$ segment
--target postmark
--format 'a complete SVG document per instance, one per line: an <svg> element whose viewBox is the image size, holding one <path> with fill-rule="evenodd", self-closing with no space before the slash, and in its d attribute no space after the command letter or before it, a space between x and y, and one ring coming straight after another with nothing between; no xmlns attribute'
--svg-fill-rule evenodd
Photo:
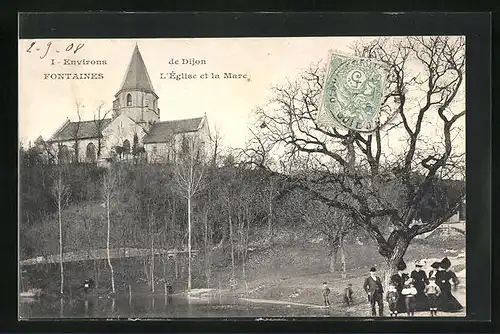
<svg viewBox="0 0 500 334"><path fill-rule="evenodd" d="M370 59L344 55L337 53L331 53L329 64L324 84L320 111L317 119L322 123L341 127L359 132L364 132L368 133L377 129L379 122L379 113L386 82L386 77L388 72L384 64Z"/></svg>

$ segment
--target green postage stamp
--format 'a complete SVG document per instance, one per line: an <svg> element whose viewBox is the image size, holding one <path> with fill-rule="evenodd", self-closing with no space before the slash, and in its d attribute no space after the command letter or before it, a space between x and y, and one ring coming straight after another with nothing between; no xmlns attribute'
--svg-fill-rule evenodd
<svg viewBox="0 0 500 334"><path fill-rule="evenodd" d="M360 132L373 132L378 126L380 108L386 83L386 78L388 71L383 63L369 59L343 55L336 53L331 53L330 60L324 83L320 110L318 116L318 121L324 124L335 126L340 126L352 130Z"/></svg>

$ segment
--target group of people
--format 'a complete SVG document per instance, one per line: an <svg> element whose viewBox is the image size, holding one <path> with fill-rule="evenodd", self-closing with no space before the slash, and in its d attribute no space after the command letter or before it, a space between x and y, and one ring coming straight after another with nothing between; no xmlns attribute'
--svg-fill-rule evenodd
<svg viewBox="0 0 500 334"><path fill-rule="evenodd" d="M413 316L416 311L430 311L431 316L436 316L438 311L455 312L462 310L464 308L452 294L452 286L455 291L459 283L459 281L455 273L450 270L451 264L449 258L445 258L439 262L435 262L431 265L432 269L428 275L422 268L424 264L420 261L415 261L415 269L409 274L405 272L407 267L404 261L400 262L397 267L398 273L391 276L388 290L386 294L386 300L388 303L391 317L397 317L398 314L405 313L409 316ZM366 278L363 287L368 296L368 299L371 305L372 316L376 316L376 303L379 311L379 316L383 316L383 286L381 280L376 274L376 268L372 267L370 271L370 276Z"/></svg>

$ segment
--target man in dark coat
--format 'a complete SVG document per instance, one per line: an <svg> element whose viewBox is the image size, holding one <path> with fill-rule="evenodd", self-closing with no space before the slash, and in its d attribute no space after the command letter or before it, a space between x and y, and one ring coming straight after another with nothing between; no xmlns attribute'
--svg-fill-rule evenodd
<svg viewBox="0 0 500 334"><path fill-rule="evenodd" d="M422 261L415 261L415 270L412 271L410 277L412 278L414 286L417 291L415 298L415 311L427 311L429 308L428 301L424 291L427 284L430 284L426 274L422 269L423 265Z"/></svg>
<svg viewBox="0 0 500 334"><path fill-rule="evenodd" d="M377 303L379 311L379 316L383 316L383 287L380 279L375 273L377 268L373 267L370 270L370 276L365 279L364 283L363 288L367 294L369 301L371 305L372 316L376 316L376 312L375 303Z"/></svg>
<svg viewBox="0 0 500 334"><path fill-rule="evenodd" d="M390 281L395 285L399 295L401 296L404 285L404 283L408 280L409 276L408 274L404 272L407 267L405 262L402 260L398 263L397 267L398 273L395 274L391 276ZM398 301L397 309L398 313L405 313L406 311L405 299L401 297Z"/></svg>

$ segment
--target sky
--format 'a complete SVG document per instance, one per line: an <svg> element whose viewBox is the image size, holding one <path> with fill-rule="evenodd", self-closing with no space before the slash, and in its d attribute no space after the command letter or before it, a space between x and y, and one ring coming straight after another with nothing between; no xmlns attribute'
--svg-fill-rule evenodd
<svg viewBox="0 0 500 334"><path fill-rule="evenodd" d="M46 140L61 126L65 119L76 120L75 100L83 104L82 119L92 120L96 106L104 102L109 109L122 82L136 42L146 64L154 89L159 97L158 103L161 113L161 121L202 116L206 113L212 129L218 128L227 146L242 147L248 136L252 110L259 105L265 104L270 98L270 85L284 83L288 77L292 79L313 64L327 59L330 49L348 53L348 46L355 39L348 37L312 37L304 38L169 39L87 40L21 40L19 52L20 71L19 76L20 105L19 132L21 142L34 141L40 134ZM45 73L89 72L102 73L104 78L100 80L58 80L44 79ZM164 77L171 71L194 74L220 73L221 79L202 79L180 80L160 79L162 72ZM65 58L75 60L105 60L107 65L63 65ZM205 60L205 65L181 65L169 64L171 58ZM249 79L222 79L224 72L247 75ZM85 44L75 54L76 45ZM72 42L74 47L69 52L65 51ZM27 52L33 42L37 43ZM51 42L49 49L46 45ZM47 55L42 59L48 49Z"/></svg>
<svg viewBox="0 0 500 334"><path fill-rule="evenodd" d="M83 106L81 110L82 120L92 120L97 106L103 103L105 108L110 109L115 95L119 90L136 44L141 52L154 88L159 97L158 104L161 111L161 121L195 117L207 115L212 131L217 128L226 147L242 147L251 134L248 128L252 126L252 112L257 106L265 104L271 96L270 86L285 83L287 79L292 80L313 64L327 61L330 51L350 53L349 45L361 37L303 37L299 38L210 38L188 39L98 39L19 40L19 136L22 143L33 141L39 136L48 139L62 124L68 118L73 121L77 120L75 102L79 101ZM50 73L81 73L102 73L103 79L89 80L50 80ZM207 73L208 79L201 78L181 80L161 79L174 70L177 74L186 73L200 75ZM106 65L64 65L64 59L106 61ZM202 65L180 64L171 64L171 59L178 60L187 59L205 61ZM224 72L247 75L248 79L223 79ZM211 79L211 73L219 73L220 79Z"/></svg>

